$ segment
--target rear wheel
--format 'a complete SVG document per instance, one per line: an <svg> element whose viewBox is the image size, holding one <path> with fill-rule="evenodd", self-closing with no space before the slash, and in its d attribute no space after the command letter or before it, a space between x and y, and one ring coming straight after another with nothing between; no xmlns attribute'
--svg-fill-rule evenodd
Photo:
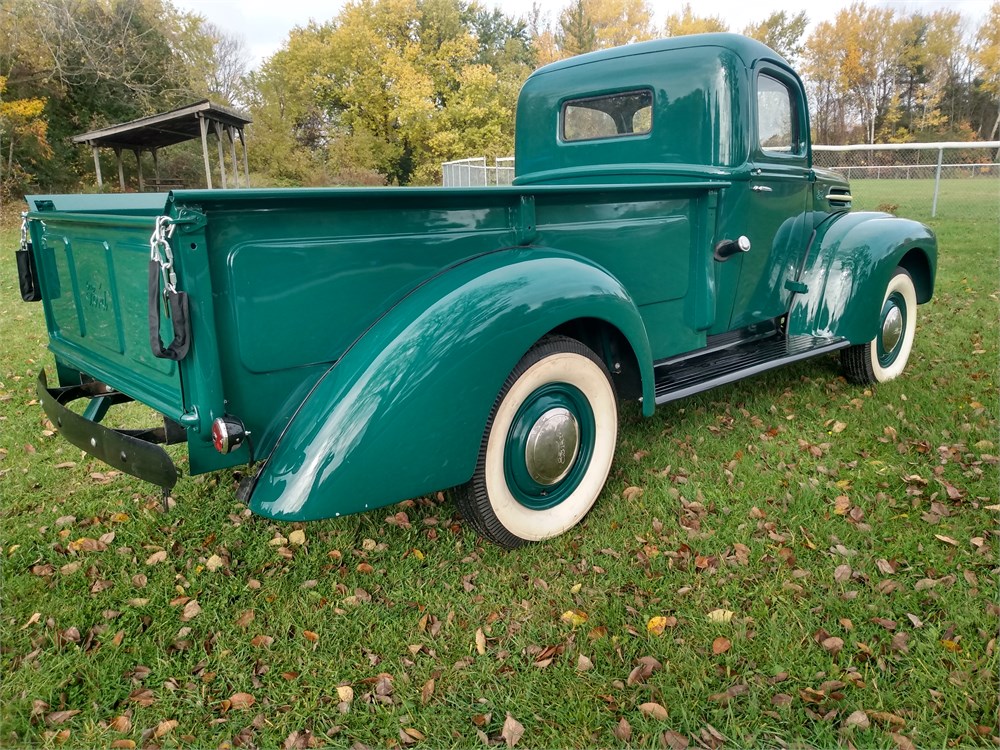
<svg viewBox="0 0 1000 750"><path fill-rule="evenodd" d="M888 284L880 314L878 334L872 341L841 350L841 362L847 380L861 384L871 384L889 381L901 374L907 363L912 347L916 325L917 305L915 288L911 277L905 269L898 267Z"/></svg>
<svg viewBox="0 0 1000 750"><path fill-rule="evenodd" d="M504 547L513 548L528 542L552 538L575 526L590 510L604 486L613 459L617 438L617 398L606 366L589 348L569 337L553 336L543 339L525 355L510 374L497 397L485 429L473 479L455 491L455 501L461 513L482 536Z"/></svg>

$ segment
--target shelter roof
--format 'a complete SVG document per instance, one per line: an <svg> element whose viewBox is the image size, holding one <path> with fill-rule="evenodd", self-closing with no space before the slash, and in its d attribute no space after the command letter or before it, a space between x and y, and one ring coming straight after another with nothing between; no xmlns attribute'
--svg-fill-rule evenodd
<svg viewBox="0 0 1000 750"><path fill-rule="evenodd" d="M203 118L241 129L252 121L249 117L226 107L214 104L207 99L196 103L165 112L73 136L72 141L98 147L113 147L148 150L167 146L201 137L199 120Z"/></svg>

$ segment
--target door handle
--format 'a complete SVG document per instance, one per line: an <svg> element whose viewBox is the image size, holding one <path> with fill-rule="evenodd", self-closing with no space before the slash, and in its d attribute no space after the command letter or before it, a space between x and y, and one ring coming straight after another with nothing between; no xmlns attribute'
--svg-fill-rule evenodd
<svg viewBox="0 0 1000 750"><path fill-rule="evenodd" d="M750 188L756 192L768 193L773 191L771 187L762 185L755 185Z"/></svg>

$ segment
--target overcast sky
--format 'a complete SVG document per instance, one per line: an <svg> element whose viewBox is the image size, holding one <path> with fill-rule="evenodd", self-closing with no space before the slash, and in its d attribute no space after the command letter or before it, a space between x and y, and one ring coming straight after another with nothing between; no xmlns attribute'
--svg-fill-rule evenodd
<svg viewBox="0 0 1000 750"><path fill-rule="evenodd" d="M273 0L175 0L175 6L199 13L222 28L245 38L254 67L278 50L293 27L306 25L310 19L322 22L333 18L344 4L343 0L288 0L284 2ZM750 22L761 20L775 10L795 12L806 8L811 24L832 18L838 10L849 5L851 0L828 0L824 3L810 3L807 7L801 1L779 0L694 0L691 5L699 15L720 15L734 31L739 31ZM958 10L972 23L978 25L986 15L991 0L882 0L876 4L892 6L902 12L916 11L929 12L945 7ZM509 15L526 16L532 7L532 0L483 0L487 5L499 7ZM683 6L682 0L654 2L650 3L656 9L656 20L659 25L669 13ZM569 1L539 0L540 7L554 20Z"/></svg>

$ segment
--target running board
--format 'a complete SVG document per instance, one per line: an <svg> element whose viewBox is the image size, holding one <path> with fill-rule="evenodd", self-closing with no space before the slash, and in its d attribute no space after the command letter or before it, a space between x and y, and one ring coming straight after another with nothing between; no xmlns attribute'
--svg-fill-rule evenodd
<svg viewBox="0 0 1000 750"><path fill-rule="evenodd" d="M753 340L694 356L686 355L684 359L664 360L654 365L655 383L655 403L661 404L701 392L801 360L847 347L851 344L843 338L818 338L807 336L784 337L776 336L763 340Z"/></svg>

